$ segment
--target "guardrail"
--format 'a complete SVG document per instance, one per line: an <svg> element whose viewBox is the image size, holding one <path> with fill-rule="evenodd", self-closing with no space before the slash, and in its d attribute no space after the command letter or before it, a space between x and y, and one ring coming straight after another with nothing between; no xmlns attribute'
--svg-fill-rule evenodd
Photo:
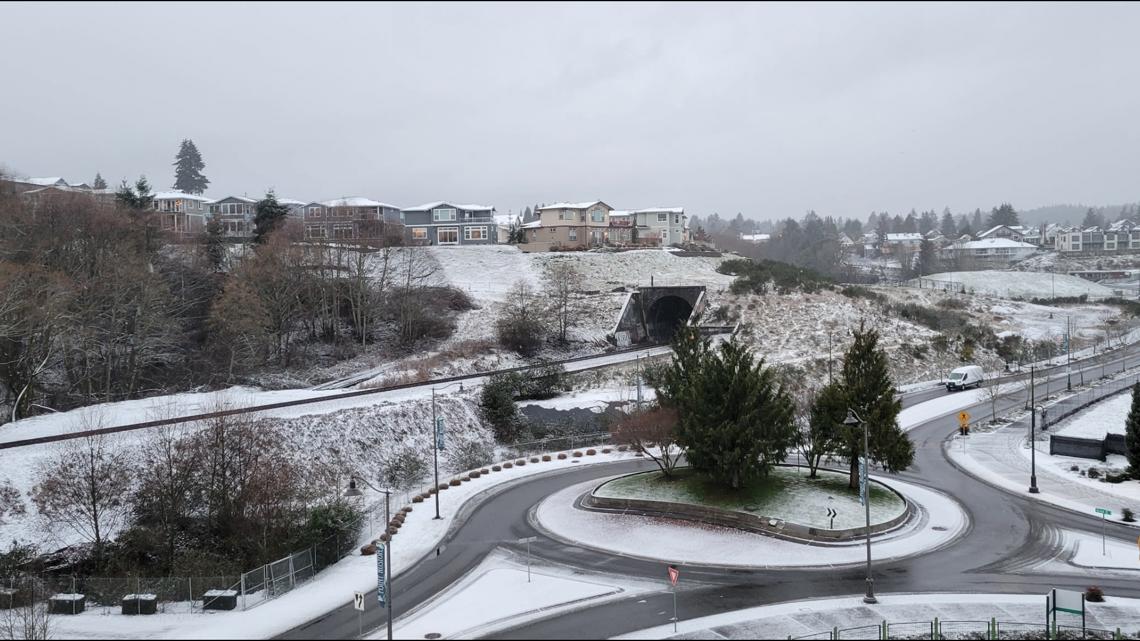
<svg viewBox="0 0 1140 641"><path fill-rule="evenodd" d="M937 618L925 621L891 622L884 620L880 623L844 628L836 626L830 629L800 636L790 636L786 639L827 639L833 641L843 639L929 639L933 640L950 639L1132 639L1140 638L1140 632L1124 632L1130 628L1140 631L1140 622L1121 624L1112 629L1094 628L1077 625L1062 625L1039 622L1020 622L1000 621L995 618L988 620L944 620Z"/></svg>

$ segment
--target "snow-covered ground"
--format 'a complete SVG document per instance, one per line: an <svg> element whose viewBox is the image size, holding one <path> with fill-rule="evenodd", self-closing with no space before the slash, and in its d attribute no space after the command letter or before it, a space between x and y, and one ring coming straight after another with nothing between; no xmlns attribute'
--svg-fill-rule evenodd
<svg viewBox="0 0 1140 641"><path fill-rule="evenodd" d="M1085 568L1107 568L1140 572L1140 557L1135 543L1122 541L1109 537L1102 539L1102 537L1081 532L1065 531L1064 536L1066 548L1071 550L1073 555L1068 561L1073 565Z"/></svg>
<svg viewBox="0 0 1140 641"><path fill-rule="evenodd" d="M1091 297L1112 297L1116 293L1111 289L1075 276L1041 272L984 270L983 271L947 272L923 276L924 279L957 283L965 286L967 293L986 294L1004 298L1026 298L1074 297L1084 295Z"/></svg>
<svg viewBox="0 0 1140 641"><path fill-rule="evenodd" d="M404 639L422 639L433 633L449 638L484 638L501 629L622 598L661 589L660 585L609 575L584 575L582 571L541 563L532 563L528 580L525 552L510 553L500 550L489 556L471 572L415 610L397 619L394 626L394 637ZM367 638L386 639L386 632L378 631Z"/></svg>
<svg viewBox="0 0 1140 641"><path fill-rule="evenodd" d="M875 628L885 620L892 623L891 632L895 635L914 635L918 638L930 633L928 623L936 618L942 621L944 634L974 632L985 637L987 621L994 618L1002 622L1019 622L1039 626L1038 631L1043 631L1042 613L1045 607L1045 594L934 593L918 594L878 593L879 604L865 605L861 596L805 600L767 605L684 621L683 592L679 597L679 614L682 619L675 634L673 623L667 623L673 612L663 613L661 626L615 637L619 639L656 639L675 638L698 639L774 639L829 634L833 628L847 629L867 626L862 631L849 631L843 638L878 638ZM1134 632L1140 628L1140 600L1106 595L1105 603L1087 603L1087 623L1088 628ZM1058 625L1081 626L1080 618L1058 614ZM1027 628L1006 625L1002 630L1026 631ZM977 622L968 628L951 622ZM918 622L908 626L902 622Z"/></svg>
<svg viewBox="0 0 1140 641"><path fill-rule="evenodd" d="M803 567L830 567L858 563L865 558L865 549L856 543L807 545L727 528L701 525L687 521L587 511L573 507L575 499L601 482L591 481L562 490L544 499L532 514L532 523L554 538L573 544L621 555L651 560L713 566L760 568ZM956 502L945 495L923 487L889 478L872 476L900 491L920 509L920 516L905 527L877 537L875 546L877 559L900 558L931 550L947 543L964 532L969 519Z"/></svg>
<svg viewBox="0 0 1140 641"><path fill-rule="evenodd" d="M161 614L143 617L87 615L73 618L59 617L68 623L54 630L58 638L158 638L181 639L252 639L273 637L338 607L351 603L353 591L372 592L376 586L376 557L354 553L321 572L314 579L275 599L248 610L191 614ZM574 459L556 460L507 469L469 481L440 493L442 519L435 521L431 503L416 504L393 540L391 573L395 579L421 559L434 551L454 524L456 515L472 503L523 479L538 474L632 458L631 454L613 452Z"/></svg>
<svg viewBox="0 0 1140 641"><path fill-rule="evenodd" d="M1109 433L1123 434L1125 430L1125 422L1131 407L1131 394L1124 392L1102 401L1083 411L1078 413L1051 427L1049 431L1059 435L1096 439L1102 439Z"/></svg>

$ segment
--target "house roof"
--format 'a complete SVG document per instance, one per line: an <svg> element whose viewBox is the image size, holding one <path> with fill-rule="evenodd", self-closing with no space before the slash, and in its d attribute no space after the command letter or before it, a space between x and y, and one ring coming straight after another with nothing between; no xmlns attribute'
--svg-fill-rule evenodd
<svg viewBox="0 0 1140 641"><path fill-rule="evenodd" d="M924 239L921 233L888 233L886 236L886 241L891 242L920 241Z"/></svg>
<svg viewBox="0 0 1140 641"><path fill-rule="evenodd" d="M611 210L609 213L610 217L626 217L630 216L635 212L628 210Z"/></svg>
<svg viewBox="0 0 1140 641"><path fill-rule="evenodd" d="M362 197L345 197L341 198L323 201L320 204L327 207L381 207L399 209L396 206Z"/></svg>
<svg viewBox="0 0 1140 641"><path fill-rule="evenodd" d="M741 234L741 240L752 241L765 241L770 240L771 236L770 234Z"/></svg>
<svg viewBox="0 0 1140 641"><path fill-rule="evenodd" d="M206 203L214 202L212 198L202 195L191 194L175 190L170 191L165 191L155 192L152 196L154 200L194 200Z"/></svg>
<svg viewBox="0 0 1140 641"><path fill-rule="evenodd" d="M250 198L245 196L228 196L211 201L209 204L215 204L220 203L227 200L237 200L246 203L252 204L258 202L257 199Z"/></svg>
<svg viewBox="0 0 1140 641"><path fill-rule="evenodd" d="M561 202L539 207L537 211L540 211L552 209L586 209L595 205L600 204L607 205L602 201L597 200L593 201L576 203Z"/></svg>
<svg viewBox="0 0 1140 641"><path fill-rule="evenodd" d="M522 228L527 229L541 228L542 225L540 220L536 220L522 225Z"/></svg>
<svg viewBox="0 0 1140 641"><path fill-rule="evenodd" d="M970 249L1016 248L1032 249L1036 249L1035 245L1004 238L987 238L956 244L955 248Z"/></svg>
<svg viewBox="0 0 1140 641"><path fill-rule="evenodd" d="M17 182L19 182L41 186L71 186L61 177L43 177L39 178L34 178L18 179Z"/></svg>
<svg viewBox="0 0 1140 641"><path fill-rule="evenodd" d="M1015 233L1022 234L1026 231L1018 226L997 225L979 234L978 233L978 238L985 238L996 232L1000 229L1005 228Z"/></svg>
<svg viewBox="0 0 1140 641"><path fill-rule="evenodd" d="M304 205L309 204L305 201L302 201L294 199L286 198L278 198L278 203L286 205Z"/></svg>
<svg viewBox="0 0 1140 641"><path fill-rule="evenodd" d="M640 213L663 213L684 214L684 207L658 207L656 208L647 208L630 211L635 214Z"/></svg>
<svg viewBox="0 0 1140 641"><path fill-rule="evenodd" d="M448 201L434 201L436 202L427 203L413 207L403 208L403 211L409 211L416 212L429 211L438 207L446 205L460 210L473 211L491 211L495 210L494 206L490 206L478 204L458 204Z"/></svg>

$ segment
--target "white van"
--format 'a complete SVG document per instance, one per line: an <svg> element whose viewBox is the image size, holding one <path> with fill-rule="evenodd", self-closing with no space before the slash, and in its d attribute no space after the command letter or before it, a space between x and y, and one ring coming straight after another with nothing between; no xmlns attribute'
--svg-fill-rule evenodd
<svg viewBox="0 0 1140 641"><path fill-rule="evenodd" d="M980 386L984 378L983 369L978 366L965 366L952 370L946 383L946 387L948 391L960 390L972 386L976 388Z"/></svg>

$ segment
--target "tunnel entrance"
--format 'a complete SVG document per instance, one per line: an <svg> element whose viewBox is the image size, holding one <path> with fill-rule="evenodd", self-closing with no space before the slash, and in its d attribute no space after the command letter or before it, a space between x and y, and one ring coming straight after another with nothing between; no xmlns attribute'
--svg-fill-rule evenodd
<svg viewBox="0 0 1140 641"><path fill-rule="evenodd" d="M646 322L648 334L655 342L664 343L670 343L678 329L688 321L693 311L692 305L681 297L671 295L660 298L650 306L646 315Z"/></svg>

